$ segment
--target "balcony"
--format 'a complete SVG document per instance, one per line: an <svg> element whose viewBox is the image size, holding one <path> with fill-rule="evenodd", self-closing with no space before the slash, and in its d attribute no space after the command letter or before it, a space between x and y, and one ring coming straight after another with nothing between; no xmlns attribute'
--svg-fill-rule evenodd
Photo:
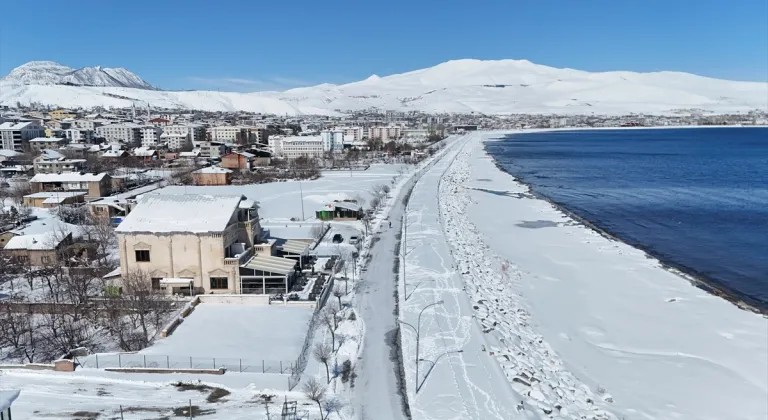
<svg viewBox="0 0 768 420"><path fill-rule="evenodd" d="M224 265L227 266L235 265L239 266L243 264L248 261L254 252L254 247L250 247L238 256L229 258L225 257L224 260Z"/></svg>

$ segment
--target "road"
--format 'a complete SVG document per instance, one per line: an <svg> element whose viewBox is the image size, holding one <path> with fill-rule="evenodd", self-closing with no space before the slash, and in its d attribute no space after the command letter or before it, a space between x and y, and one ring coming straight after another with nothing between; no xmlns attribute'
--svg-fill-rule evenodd
<svg viewBox="0 0 768 420"><path fill-rule="evenodd" d="M399 391L397 356L399 349L394 346L397 331L396 302L395 294L397 283L394 266L396 255L399 251L399 233L401 229L401 221L405 208L403 200L423 173L443 157L439 156L432 163L414 175L408 183L401 189L389 214L389 219L392 223L391 229L387 223L382 223L382 232L377 234L378 239L371 249L372 258L358 286L357 307L359 315L364 322L365 328L363 343L362 358L357 364L356 373L354 404L356 408L356 417L361 420L393 420L406 419L403 397Z"/></svg>

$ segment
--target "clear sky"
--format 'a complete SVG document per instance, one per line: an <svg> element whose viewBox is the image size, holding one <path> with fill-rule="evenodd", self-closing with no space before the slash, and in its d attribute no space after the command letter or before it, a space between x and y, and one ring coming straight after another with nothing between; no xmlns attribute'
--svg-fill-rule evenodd
<svg viewBox="0 0 768 420"><path fill-rule="evenodd" d="M6 0L0 10L0 74L4 75L16 66L32 60L53 60L72 67L92 66L125 67L154 85L166 89L200 89L250 91L287 88L322 83L343 83L363 79L375 73L381 76L427 67L452 59L527 59L538 64L594 71L621 70L644 71L675 70L734 80L768 81L768 0L512 0L486 1L352 0L299 1L165 0L97 1L87 0L30 2Z"/></svg>

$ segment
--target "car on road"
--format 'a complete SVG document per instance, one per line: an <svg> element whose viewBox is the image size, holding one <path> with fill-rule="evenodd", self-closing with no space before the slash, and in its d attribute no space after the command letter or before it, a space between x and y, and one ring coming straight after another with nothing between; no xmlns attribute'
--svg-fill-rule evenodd
<svg viewBox="0 0 768 420"><path fill-rule="evenodd" d="M343 241L344 240L342 235L338 233L332 237L332 242L335 243L342 243Z"/></svg>
<svg viewBox="0 0 768 420"><path fill-rule="evenodd" d="M350 244L354 245L358 243L359 241L359 240L358 236L350 236L349 241Z"/></svg>

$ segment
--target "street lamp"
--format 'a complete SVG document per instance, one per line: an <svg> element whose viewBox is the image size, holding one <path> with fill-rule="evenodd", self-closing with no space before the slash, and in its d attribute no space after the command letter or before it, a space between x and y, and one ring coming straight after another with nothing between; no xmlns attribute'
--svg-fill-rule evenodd
<svg viewBox="0 0 768 420"><path fill-rule="evenodd" d="M416 391L418 394L419 371L419 367L420 335L420 323L421 317L425 310L431 307L438 305L444 304L444 300L440 300L426 306L420 311L417 322L417 327L415 327L411 324L401 320L399 320L400 323L408 326L413 329L416 334L416 364Z"/></svg>
<svg viewBox="0 0 768 420"><path fill-rule="evenodd" d="M418 359L419 362L430 362L431 365L424 378L421 384L417 384L417 392L421 387L424 383L434 367L440 358L448 354L457 353L463 353L463 349L456 350L450 350L445 352L441 354L433 361L426 359Z"/></svg>

